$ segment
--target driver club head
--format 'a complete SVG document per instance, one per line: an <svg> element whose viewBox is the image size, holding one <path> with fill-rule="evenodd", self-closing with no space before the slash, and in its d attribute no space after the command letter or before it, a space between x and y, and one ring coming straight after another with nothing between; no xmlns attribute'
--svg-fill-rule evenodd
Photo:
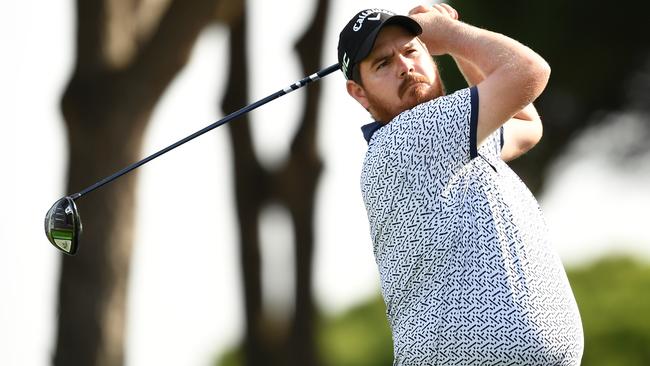
<svg viewBox="0 0 650 366"><path fill-rule="evenodd" d="M79 239L82 231L82 223L74 200L71 197L67 196L57 200L47 213L44 220L45 232L48 239L56 248L69 255L74 255L77 251Z"/></svg>

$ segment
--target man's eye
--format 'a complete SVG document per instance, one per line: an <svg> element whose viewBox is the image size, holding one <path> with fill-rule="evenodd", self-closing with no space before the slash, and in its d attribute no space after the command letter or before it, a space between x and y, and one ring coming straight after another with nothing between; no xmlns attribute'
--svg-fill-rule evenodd
<svg viewBox="0 0 650 366"><path fill-rule="evenodd" d="M376 69L378 70L388 65L388 62L386 61L382 61L378 64Z"/></svg>
<svg viewBox="0 0 650 366"><path fill-rule="evenodd" d="M418 51L415 49L409 49L406 51L406 55L409 55L414 53Z"/></svg>

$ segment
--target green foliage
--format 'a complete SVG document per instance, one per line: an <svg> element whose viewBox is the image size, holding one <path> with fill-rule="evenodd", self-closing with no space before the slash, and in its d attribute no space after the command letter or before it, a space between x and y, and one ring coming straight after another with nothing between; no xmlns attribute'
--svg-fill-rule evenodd
<svg viewBox="0 0 650 366"><path fill-rule="evenodd" d="M321 359L324 366L367 366L392 365L393 356L391 335L385 312L385 306L381 297L376 297L368 302L354 308L339 316L323 320L320 327L319 340L319 348L321 352Z"/></svg>
<svg viewBox="0 0 650 366"><path fill-rule="evenodd" d="M585 338L585 349L582 366L633 366L650 365L650 265L637 262L629 258L612 257L604 259L585 267L568 270L568 276L579 306L583 323ZM318 344L323 366L388 366L392 364L392 341L385 314L384 304L379 296L338 316L321 318L318 323ZM217 364L221 366L231 366L242 365L240 351L232 350Z"/></svg>
<svg viewBox="0 0 650 366"><path fill-rule="evenodd" d="M244 358L243 351L241 346L233 348L226 351L226 353L220 356L215 363L216 366L240 366L244 365Z"/></svg>
<svg viewBox="0 0 650 366"><path fill-rule="evenodd" d="M605 365L609 366L624 365L628 366L639 365L650 365L650 266L641 264L628 258L607 258L588 267L569 271L568 274L581 314L585 336L585 349L582 365L587 366Z"/></svg>

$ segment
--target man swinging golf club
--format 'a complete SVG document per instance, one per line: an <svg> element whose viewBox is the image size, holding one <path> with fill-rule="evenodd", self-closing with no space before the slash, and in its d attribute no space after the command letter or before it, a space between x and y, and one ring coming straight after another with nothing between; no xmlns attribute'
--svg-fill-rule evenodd
<svg viewBox="0 0 650 366"><path fill-rule="evenodd" d="M541 137L541 122L532 104L545 88L551 70L543 58L527 47L503 35L477 28L459 21L457 11L445 4L415 7L406 17L376 8L357 13L341 31L338 48L339 63L346 78L347 92L372 115L376 121L361 128L369 145L361 173L361 186L394 345L394 365L579 365L584 347L580 316L562 264L549 242L546 226L535 198L506 163L534 146ZM446 96L432 55L451 54L471 86Z"/></svg>

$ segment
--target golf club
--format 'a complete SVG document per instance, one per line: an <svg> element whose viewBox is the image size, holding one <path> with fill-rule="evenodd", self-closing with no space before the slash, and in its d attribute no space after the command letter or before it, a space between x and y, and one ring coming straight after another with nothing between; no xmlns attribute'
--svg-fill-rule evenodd
<svg viewBox="0 0 650 366"><path fill-rule="evenodd" d="M202 129L151 155L97 182L81 191L57 200L46 214L44 224L47 238L56 248L69 255L74 255L77 251L82 230L82 222L74 200L109 183L152 160L199 136L213 129L229 122L271 101L298 89L313 81L316 81L339 69L339 64L334 64L300 80L268 96L238 110Z"/></svg>

